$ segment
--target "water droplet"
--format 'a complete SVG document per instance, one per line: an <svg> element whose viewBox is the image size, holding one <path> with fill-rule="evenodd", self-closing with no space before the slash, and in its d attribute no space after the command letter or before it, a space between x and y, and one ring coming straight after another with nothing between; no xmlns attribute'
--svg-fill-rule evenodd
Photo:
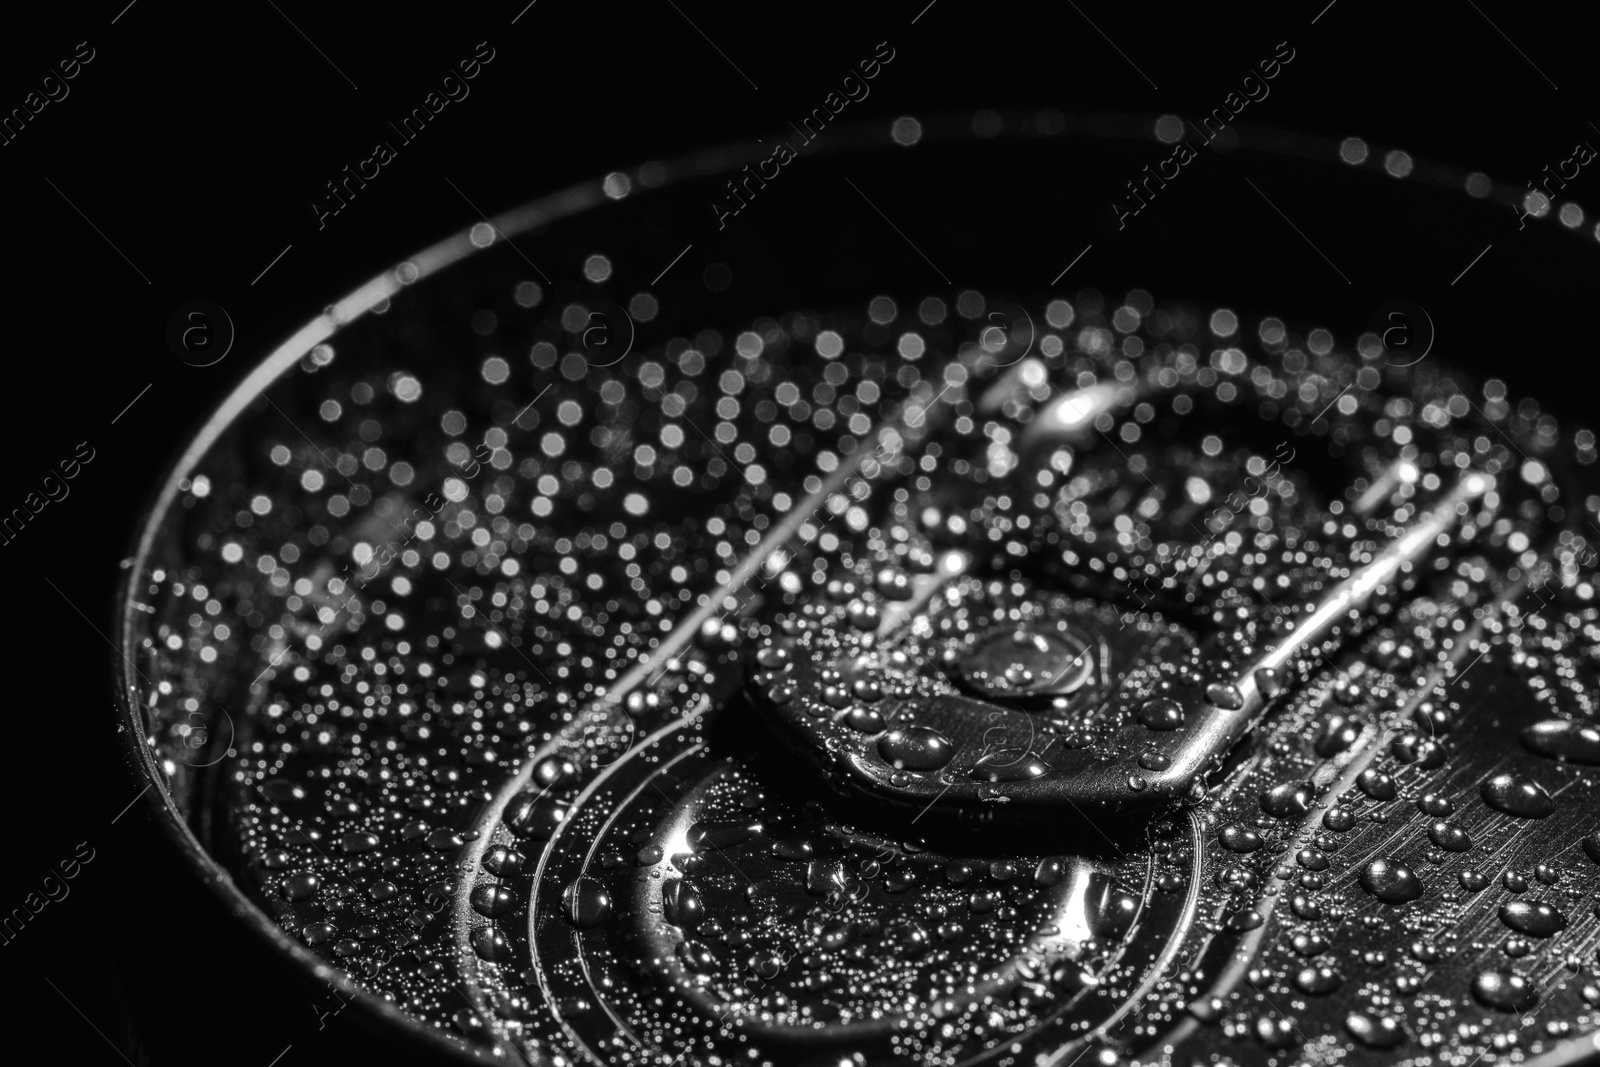
<svg viewBox="0 0 1600 1067"><path fill-rule="evenodd" d="M1329 861L1326 855L1319 850L1311 849L1303 849L1296 855L1296 862L1300 867L1313 871L1325 871L1329 866Z"/></svg>
<svg viewBox="0 0 1600 1067"><path fill-rule="evenodd" d="M1390 752L1400 764L1415 764L1424 769L1432 769L1442 765L1445 761L1448 754L1443 745L1436 741L1413 734L1409 734L1397 738L1391 743Z"/></svg>
<svg viewBox="0 0 1600 1067"><path fill-rule="evenodd" d="M824 925L818 937L818 946L825 950L836 951L845 947L851 940L853 931L850 924L837 920ZM941 937L945 933L941 927ZM949 941L954 938L944 938Z"/></svg>
<svg viewBox="0 0 1600 1067"><path fill-rule="evenodd" d="M1352 706L1360 702L1364 697L1364 692L1361 686L1353 682L1347 681L1336 686L1333 693L1334 698L1337 702L1346 706Z"/></svg>
<svg viewBox="0 0 1600 1067"><path fill-rule="evenodd" d="M1463 889L1473 893L1482 891L1489 883L1488 877L1475 870L1463 870L1458 876L1458 880Z"/></svg>
<svg viewBox="0 0 1600 1067"><path fill-rule="evenodd" d="M1152 750L1148 750L1140 754L1137 761L1141 768L1152 771L1161 771L1167 769L1171 764L1170 758L1159 752Z"/></svg>
<svg viewBox="0 0 1600 1067"><path fill-rule="evenodd" d="M1297 1030L1291 1020L1279 1015L1263 1014L1257 1018L1254 1029L1257 1036L1264 1046L1275 1049L1284 1049L1292 1047L1299 1041Z"/></svg>
<svg viewBox="0 0 1600 1067"><path fill-rule="evenodd" d="M1335 806L1325 813L1322 821L1325 828L1337 832L1346 832L1355 826L1356 818L1355 811L1341 806Z"/></svg>
<svg viewBox="0 0 1600 1067"><path fill-rule="evenodd" d="M1520 974L1497 971L1483 971L1474 978L1471 987L1474 997L1485 1006L1499 1010L1523 1012L1533 1007L1538 1001L1538 993L1532 984Z"/></svg>
<svg viewBox="0 0 1600 1067"><path fill-rule="evenodd" d="M506 809L505 824L512 833L520 837L536 840L550 840L566 816L566 807L541 798L538 792L522 792L514 797Z"/></svg>
<svg viewBox="0 0 1600 1067"><path fill-rule="evenodd" d="M305 798L306 794L303 787L286 779L279 777L274 777L266 780L262 785L261 790L272 802L280 804Z"/></svg>
<svg viewBox="0 0 1600 1067"><path fill-rule="evenodd" d="M909 868L900 868L888 872L884 877L884 887L887 892L894 893L903 893L910 889L917 881L917 876L915 871Z"/></svg>
<svg viewBox="0 0 1600 1067"><path fill-rule="evenodd" d="M1430 792L1425 794L1416 801L1416 807L1425 814L1441 818L1454 814L1455 804L1447 798L1439 794Z"/></svg>
<svg viewBox="0 0 1600 1067"><path fill-rule="evenodd" d="M1135 711L1135 717L1138 722L1151 730L1168 731L1179 729L1185 721L1184 707L1177 701L1169 698L1155 698L1146 701Z"/></svg>
<svg viewBox="0 0 1600 1067"><path fill-rule="evenodd" d="M572 782L577 777L578 771L572 760L556 755L549 755L538 761L534 766L532 772L532 783L542 791L551 790Z"/></svg>
<svg viewBox="0 0 1600 1067"><path fill-rule="evenodd" d="M1138 899L1107 885L1103 889L1087 917L1089 928L1094 935L1113 940L1119 940L1129 928L1139 908Z"/></svg>
<svg viewBox="0 0 1600 1067"><path fill-rule="evenodd" d="M508 914L516 907L517 899L515 892L504 885L486 883L475 886L470 895L470 901L473 907L479 914L489 918L497 918Z"/></svg>
<svg viewBox="0 0 1600 1067"><path fill-rule="evenodd" d="M1294 981L1297 988L1310 995L1325 995L1339 988L1343 981L1342 976L1330 966L1323 964L1304 967L1296 973Z"/></svg>
<svg viewBox="0 0 1600 1067"><path fill-rule="evenodd" d="M1472 847L1472 841L1466 830L1439 819L1431 824L1428 831L1429 839L1439 848L1453 852L1466 852Z"/></svg>
<svg viewBox="0 0 1600 1067"><path fill-rule="evenodd" d="M1070 634L1020 628L992 632L981 636L955 658L953 665L958 679L965 687L979 695L995 698L1023 696L1064 695L1077 691L1093 675L1094 663L1088 644Z"/></svg>
<svg viewBox="0 0 1600 1067"><path fill-rule="evenodd" d="M789 647L785 644L770 643L761 647L756 653L756 661L763 668L770 670L776 670L786 668L792 664L792 655Z"/></svg>
<svg viewBox="0 0 1600 1067"><path fill-rule="evenodd" d="M858 591L854 583L846 579L838 578L831 578L824 588L824 595L835 602L845 602L856 596Z"/></svg>
<svg viewBox="0 0 1600 1067"><path fill-rule="evenodd" d="M1246 891L1254 888L1257 881L1256 875L1251 871L1241 867L1228 865L1219 869L1215 876L1215 883L1221 888L1233 891Z"/></svg>
<svg viewBox="0 0 1600 1067"><path fill-rule="evenodd" d="M881 622L881 614L876 603L857 600L850 603L847 609L847 614L850 621L856 628L865 631L875 630Z"/></svg>
<svg viewBox="0 0 1600 1067"><path fill-rule="evenodd" d="M1048 857L1039 861L1033 876L1034 884L1041 887L1051 887L1060 883L1065 876L1065 866L1060 859Z"/></svg>
<svg viewBox="0 0 1600 1067"><path fill-rule="evenodd" d="M514 958L514 951L510 943L498 929L492 925L478 927L472 930L468 938L474 950L481 959L492 962L503 962Z"/></svg>
<svg viewBox="0 0 1600 1067"><path fill-rule="evenodd" d="M948 764L956 752L949 740L936 731L925 727L908 727L892 731L881 738L877 747L883 759L897 769L924 772L937 770Z"/></svg>
<svg viewBox="0 0 1600 1067"><path fill-rule="evenodd" d="M490 850L484 857L483 866L492 873L501 876L513 875L521 871L526 861L520 852L501 846Z"/></svg>
<svg viewBox="0 0 1600 1067"><path fill-rule="evenodd" d="M599 882L587 877L579 877L567 886L563 893L562 901L565 917L578 929L590 929L601 925L611 916L612 904L609 894Z"/></svg>
<svg viewBox="0 0 1600 1067"><path fill-rule="evenodd" d="M1332 714L1324 720L1313 742L1313 750L1319 757L1330 758L1348 749L1359 738L1362 728L1360 722L1342 714Z"/></svg>
<svg viewBox="0 0 1600 1067"><path fill-rule="evenodd" d="M683 879L676 878L665 881L661 888L663 915L667 922L687 932L693 932L704 918L704 906L698 893Z"/></svg>
<svg viewBox="0 0 1600 1067"><path fill-rule="evenodd" d="M1291 902L1292 909L1297 916L1308 921L1317 921L1323 918L1324 913L1321 903L1314 898L1303 894L1296 894Z"/></svg>
<svg viewBox="0 0 1600 1067"><path fill-rule="evenodd" d="M464 844L464 839L460 834L448 828L440 828L428 834L424 843L429 850L442 852L455 850L461 848Z"/></svg>
<svg viewBox="0 0 1600 1067"><path fill-rule="evenodd" d="M1252 676L1260 693L1268 700L1274 699L1284 691L1285 685L1279 671L1269 668L1259 668Z"/></svg>
<svg viewBox="0 0 1600 1067"><path fill-rule="evenodd" d="M1425 702L1412 711L1412 719L1421 729L1426 736L1437 738L1449 733L1457 724L1456 709L1448 705Z"/></svg>
<svg viewBox="0 0 1600 1067"><path fill-rule="evenodd" d="M1523 730L1520 735L1521 744L1529 750L1543 756L1588 765L1600 765L1600 728L1593 724L1556 719L1538 723Z"/></svg>
<svg viewBox="0 0 1600 1067"><path fill-rule="evenodd" d="M893 568L884 568L878 572L876 579L876 587L880 593L890 600L909 600L916 593L913 581L907 573Z"/></svg>
<svg viewBox="0 0 1600 1067"><path fill-rule="evenodd" d="M346 855L365 853L377 847L380 839L375 834L357 831L345 834L339 838L339 849Z"/></svg>
<svg viewBox="0 0 1600 1067"><path fill-rule="evenodd" d="M1070 995L1086 988L1092 988L1098 984L1099 977L1080 963L1067 962L1058 965L1052 969L1049 976L1051 984L1064 994Z"/></svg>
<svg viewBox="0 0 1600 1067"><path fill-rule="evenodd" d="M710 949L700 941L690 939L681 942L674 951L685 967L696 973L710 973L716 965L716 958Z"/></svg>
<svg viewBox="0 0 1600 1067"><path fill-rule="evenodd" d="M1443 954L1434 942L1419 939L1411 943L1409 951L1413 958L1424 963L1436 962L1443 958Z"/></svg>
<svg viewBox="0 0 1600 1067"><path fill-rule="evenodd" d="M291 901L304 901L314 895L320 883L318 876L310 872L299 872L288 875L282 882L280 892L284 899Z"/></svg>
<svg viewBox="0 0 1600 1067"><path fill-rule="evenodd" d="M826 897L844 885L846 874L843 863L837 860L813 860L808 863L805 883L807 892L816 897Z"/></svg>
<svg viewBox="0 0 1600 1067"><path fill-rule="evenodd" d="M452 1013L451 1020L458 1032L470 1039L481 1040L488 1031L488 1024L475 1012L467 1007ZM402 277L402 281L409 280Z"/></svg>
<svg viewBox="0 0 1600 1067"><path fill-rule="evenodd" d="M1297 954L1306 957L1316 956L1327 950L1328 944L1325 938L1320 934L1313 931L1304 931L1294 935L1291 941L1291 946Z"/></svg>
<svg viewBox="0 0 1600 1067"><path fill-rule="evenodd" d="M1581 846L1586 855L1595 863L1600 864L1600 831L1588 835L1582 839Z"/></svg>
<svg viewBox="0 0 1600 1067"><path fill-rule="evenodd" d="M780 838L771 845L772 854L782 859L793 861L809 860L814 854L815 847L813 842L803 837Z"/></svg>
<svg viewBox="0 0 1600 1067"><path fill-rule="evenodd" d="M1315 788L1308 782L1287 782L1274 787L1260 797L1260 806L1265 813L1278 819L1300 819L1308 813L1315 798Z"/></svg>
<svg viewBox="0 0 1600 1067"><path fill-rule="evenodd" d="M862 733L871 734L882 732L886 727L885 721L879 713L863 708L853 708L840 719L844 724L852 729Z"/></svg>
<svg viewBox="0 0 1600 1067"><path fill-rule="evenodd" d="M1206 699L1215 706L1224 710L1233 711L1238 710L1244 707L1244 697L1238 688L1230 683L1216 682L1208 686L1206 690Z"/></svg>
<svg viewBox="0 0 1600 1067"><path fill-rule="evenodd" d="M1406 1039L1406 1032L1397 1020L1387 1016L1379 1016L1363 1012L1352 1012L1345 1017L1345 1028L1356 1040L1369 1047L1379 1049L1390 1049L1400 1046Z"/></svg>
<svg viewBox="0 0 1600 1067"><path fill-rule="evenodd" d="M932 940L928 930L920 924L907 920L903 920L888 927L891 943L897 947L902 957L906 959L915 959L925 955L932 946Z"/></svg>
<svg viewBox="0 0 1600 1067"><path fill-rule="evenodd" d="M696 822L687 833L686 840L690 847L697 851L706 850L719 851L742 845L761 831L760 823L736 820L702 820Z"/></svg>
<svg viewBox="0 0 1600 1067"><path fill-rule="evenodd" d="M1392 776L1369 767L1359 775L1357 781L1359 788L1370 797L1383 801L1393 800L1398 793Z"/></svg>
<svg viewBox="0 0 1600 1067"><path fill-rule="evenodd" d="M1499 910L1500 919L1509 927L1521 933L1540 938L1548 938L1566 927L1567 920L1564 914L1548 903L1526 900L1515 900L1503 904Z"/></svg>
<svg viewBox="0 0 1600 1067"><path fill-rule="evenodd" d="M1554 803L1547 791L1538 783L1526 777L1508 772L1503 772L1493 776L1481 785L1480 792L1483 799L1489 806L1503 812L1525 818L1544 819L1555 811Z"/></svg>
<svg viewBox="0 0 1600 1067"><path fill-rule="evenodd" d="M1238 853L1248 853L1256 851L1262 847L1264 841L1258 833L1246 827L1235 825L1230 825L1222 830L1219 836L1220 842L1229 850Z"/></svg>
<svg viewBox="0 0 1600 1067"><path fill-rule="evenodd" d="M882 699L884 695L883 687L876 679L868 678L857 678L852 685L852 692L857 699L868 702L875 702Z"/></svg>
<svg viewBox="0 0 1600 1067"><path fill-rule="evenodd" d="M1360 881L1364 889L1383 902L1390 904L1400 904L1415 900L1424 894L1422 884L1409 866L1395 859L1376 859L1367 864L1360 876Z"/></svg>

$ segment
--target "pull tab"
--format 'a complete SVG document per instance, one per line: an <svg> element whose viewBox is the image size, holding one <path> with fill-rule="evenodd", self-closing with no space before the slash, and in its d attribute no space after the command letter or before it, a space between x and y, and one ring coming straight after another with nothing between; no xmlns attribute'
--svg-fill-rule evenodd
<svg viewBox="0 0 1600 1067"><path fill-rule="evenodd" d="M926 614L910 619L941 587L963 575L972 559L954 550L941 558L936 573L922 577L893 619L885 616L865 642L847 640L823 627L774 638L757 651L750 679L752 697L827 775L847 788L924 812L933 804L972 808L1113 810L1167 804L1192 792L1210 767L1258 722L1293 677L1341 644L1374 597L1395 586L1405 570L1426 557L1472 503L1494 487L1488 475L1467 472L1448 495L1372 556L1350 562L1348 575L1300 612L1301 619L1264 651L1208 657L1237 663L1224 677L1202 684L1193 698L1155 694L1162 662L1197 662L1196 641L1179 627L1149 622L1125 630L1110 606L1060 595L1038 596L1016 621L956 637L939 663L924 663L896 646L895 626L932 626ZM1078 720L1082 727L1045 736L1029 709L1047 705L1055 722Z"/></svg>

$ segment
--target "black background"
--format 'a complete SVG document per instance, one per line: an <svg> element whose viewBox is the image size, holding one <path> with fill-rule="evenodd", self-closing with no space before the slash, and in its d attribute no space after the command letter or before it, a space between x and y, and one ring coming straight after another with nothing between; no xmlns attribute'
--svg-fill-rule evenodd
<svg viewBox="0 0 1600 1067"><path fill-rule="evenodd" d="M445 179L488 213L608 170L768 131L813 106L854 63L887 38L898 52L853 119L991 108L1193 113L1213 105L1280 40L1294 44L1295 64L1248 121L1334 138L1357 135L1519 184L1567 157L1575 141L1597 142L1592 33L1563 11L1504 2L1389 4L1317 0L1273 6L1034 5L908 0L861 5L582 4L569 0L427 7L346 3L331 11L295 0L217 5L115 0L0 16L0 108L17 107L39 78L88 40L96 57L0 154L10 275L0 508L10 510L85 439L97 450L65 501L50 504L0 556L8 597L3 911L9 911L83 840L97 849L65 900L50 904L0 954L7 976L8 1042L38 1035L37 1060L94 1063L131 1060L267 1063L292 1041L284 1066L321 1060L342 1046L316 1023L304 990L286 998L298 1015L275 1029L234 1006L251 981L232 961L251 960L227 923L185 894L191 877L151 836L143 801L112 823L140 790L119 758L109 663L113 585L146 495L187 436L252 364L323 307L390 264L481 217ZM1541 311L1570 324L1571 344L1528 351L1479 332L1466 314L1529 270L1509 210L1499 236L1439 232L1324 234L1332 259L1357 264L1394 241L1435 243L1438 268L1416 293L1437 290L1491 240L1496 247L1463 281L1439 330L1474 339L1452 354L1584 417L1595 382L1590 304L1564 301ZM309 201L483 40L496 50L466 100L453 104L320 232ZM181 363L164 342L168 315L192 298L225 306L238 332L231 355L208 369ZM1593 291L1600 246L1573 256L1581 291ZM1570 199L1600 205L1600 181L1587 169L1569 187ZM1292 232L1270 235L1287 262L1310 259ZM1233 207L1172 199L1160 211L1233 211ZM1288 215L1316 218L1314 199L1289 197ZM1005 239L1028 240L1025 208ZM1063 265L1085 240L1061 234ZM1227 272L1209 271L1203 287L1226 290ZM191 1032L189 1044L150 1035Z"/></svg>

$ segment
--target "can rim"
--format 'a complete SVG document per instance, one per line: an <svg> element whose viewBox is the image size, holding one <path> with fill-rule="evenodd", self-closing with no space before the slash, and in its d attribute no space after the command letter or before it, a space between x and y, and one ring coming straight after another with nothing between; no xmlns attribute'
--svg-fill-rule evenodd
<svg viewBox="0 0 1600 1067"><path fill-rule="evenodd" d="M613 199L605 190L606 180L618 172L631 180L633 196L647 195L695 179L726 173L768 155L770 150L760 141L748 138L588 179L520 204L486 220L494 235L488 242L473 239L485 222L475 222L367 280L299 328L258 363L191 436L179 455L167 464L152 500L142 511L122 568L127 572L117 589L113 620L118 634L111 663L116 711L132 776L146 787L139 799L149 805L166 835L230 914L314 979L327 982L352 999L369 1020L420 1038L434 1051L460 1062L478 1062L475 1047L410 1015L352 981L345 970L326 962L286 932L236 884L230 872L202 845L182 815L147 738L141 712L133 636L138 589L161 528L188 475L254 399L317 346L395 294L498 242L601 206ZM978 108L918 119L923 129L919 142L1022 141L1068 136L1091 139L1134 140L1150 138L1153 113L1070 114L1054 109L1001 111L1002 130L990 137L975 134L971 121ZM1330 161L1337 159L1338 139L1239 124L1240 149ZM898 120L879 118L837 128L827 143L813 146L806 156L899 148L891 130ZM1040 129L1044 116L1066 123L1063 129ZM1502 182L1495 181L1496 199L1510 200ZM1464 168L1444 168L1452 175L1467 173Z"/></svg>

